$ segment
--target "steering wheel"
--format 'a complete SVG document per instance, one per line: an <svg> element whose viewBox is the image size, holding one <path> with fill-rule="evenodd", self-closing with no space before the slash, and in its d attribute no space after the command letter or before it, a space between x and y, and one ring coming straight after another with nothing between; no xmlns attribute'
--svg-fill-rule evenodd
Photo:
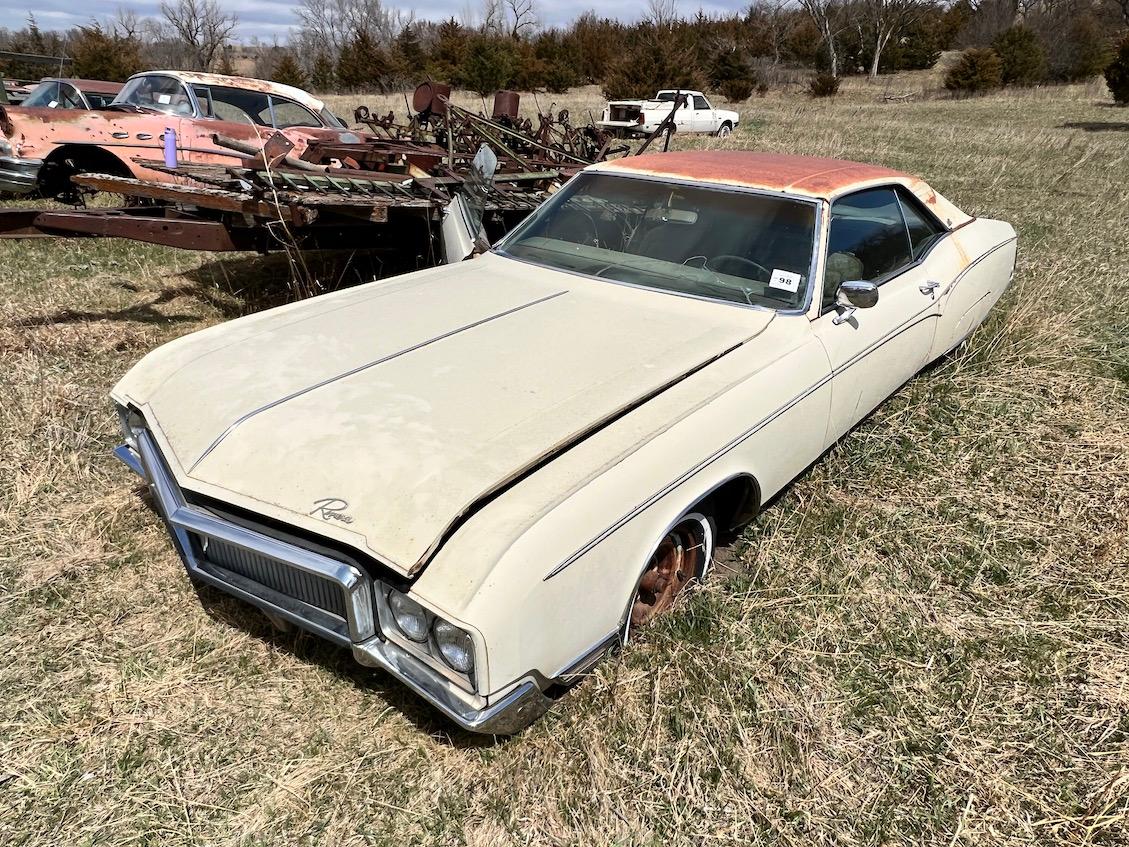
<svg viewBox="0 0 1129 847"><path fill-rule="evenodd" d="M771 277L771 272L761 264L741 256L730 254L719 254L706 261L704 267L716 273L728 273L723 269L724 263L734 263L741 266L751 267L763 274L763 278L749 278L759 282L768 282ZM737 276L745 276L742 274L729 274Z"/></svg>

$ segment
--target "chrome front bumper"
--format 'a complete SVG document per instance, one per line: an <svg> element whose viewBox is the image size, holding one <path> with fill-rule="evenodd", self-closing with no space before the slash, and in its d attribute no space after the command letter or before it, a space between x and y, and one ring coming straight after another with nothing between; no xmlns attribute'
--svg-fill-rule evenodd
<svg viewBox="0 0 1129 847"><path fill-rule="evenodd" d="M374 610L373 580L359 568L227 521L186 502L147 430L134 428L138 452L125 444L115 450L115 455L146 480L190 577L256 606L273 618L279 618L351 650L358 663L386 670L464 729L485 734L510 734L521 730L546 712L553 701L543 693L541 681L531 676L505 693L473 704L457 687L403 649L381 637ZM295 598L220 566L200 555L200 538L214 540L289 567L338 587L344 599L344 614L338 614Z"/></svg>
<svg viewBox="0 0 1129 847"><path fill-rule="evenodd" d="M0 193L28 194L37 188L39 172L43 165L43 160L37 159L23 159L7 156L0 156Z"/></svg>

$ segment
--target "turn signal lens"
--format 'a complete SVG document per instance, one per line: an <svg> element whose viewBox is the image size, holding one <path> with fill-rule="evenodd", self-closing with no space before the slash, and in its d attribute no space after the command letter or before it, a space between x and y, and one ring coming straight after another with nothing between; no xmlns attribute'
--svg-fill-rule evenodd
<svg viewBox="0 0 1129 847"><path fill-rule="evenodd" d="M435 640L442 658L451 668L462 673L470 673L474 666L474 651L473 642L469 634L463 630L445 621L437 620L433 629Z"/></svg>
<svg viewBox="0 0 1129 847"><path fill-rule="evenodd" d="M391 590L388 595L388 603L393 615L396 625L407 638L416 642L426 642L428 635L427 615L423 608L413 600L398 591Z"/></svg>

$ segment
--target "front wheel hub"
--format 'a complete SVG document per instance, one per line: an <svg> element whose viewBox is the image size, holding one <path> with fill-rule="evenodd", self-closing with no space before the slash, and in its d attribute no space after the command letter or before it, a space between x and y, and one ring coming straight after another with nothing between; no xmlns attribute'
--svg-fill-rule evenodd
<svg viewBox="0 0 1129 847"><path fill-rule="evenodd" d="M702 574L708 561L709 549L712 540L708 536L708 530L704 523L695 519L689 519L681 523L666 534L649 560L640 581L637 593L630 612L630 623L632 628L648 624L654 617L672 606L677 596L691 579Z"/></svg>

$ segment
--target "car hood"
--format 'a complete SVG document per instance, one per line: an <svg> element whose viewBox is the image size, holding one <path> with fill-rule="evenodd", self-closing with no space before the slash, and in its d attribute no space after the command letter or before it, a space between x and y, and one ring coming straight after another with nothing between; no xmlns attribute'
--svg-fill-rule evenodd
<svg viewBox="0 0 1129 847"><path fill-rule="evenodd" d="M493 256L323 297L217 327L173 343L168 355L152 354L120 383L114 394L140 406L181 486L360 547L402 574L421 568L455 525L481 502L569 446L763 331L773 314L577 277Z"/></svg>

